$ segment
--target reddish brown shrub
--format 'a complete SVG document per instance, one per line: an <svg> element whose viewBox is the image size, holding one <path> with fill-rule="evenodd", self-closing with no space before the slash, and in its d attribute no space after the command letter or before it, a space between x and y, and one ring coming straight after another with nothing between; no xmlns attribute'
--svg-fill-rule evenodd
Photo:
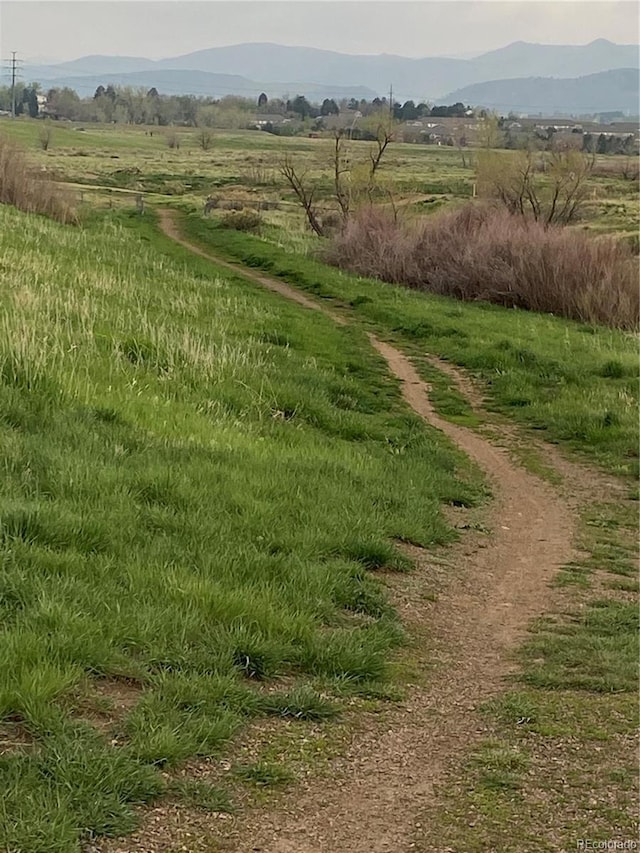
<svg viewBox="0 0 640 853"><path fill-rule="evenodd" d="M637 265L629 246L612 237L595 238L573 228L544 226L489 206L469 205L454 212L447 212L412 223L396 219L381 208L366 208L352 217L343 231L332 241L327 258L329 262L362 275L464 300L483 300L507 306L551 313L585 322L629 329L638 328L639 300Z"/></svg>

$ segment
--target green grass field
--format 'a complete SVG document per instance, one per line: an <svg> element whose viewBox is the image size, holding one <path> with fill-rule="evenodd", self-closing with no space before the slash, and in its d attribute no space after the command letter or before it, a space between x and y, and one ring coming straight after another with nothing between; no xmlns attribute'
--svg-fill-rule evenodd
<svg viewBox="0 0 640 853"><path fill-rule="evenodd" d="M638 474L637 339L632 335L483 304L464 304L346 275L324 265L276 169L284 151L300 157L317 178L326 164L327 140L281 139L262 133L216 133L212 150L199 149L194 130L180 130L181 147L170 150L162 133L141 128L54 126L50 151L38 146L39 122L1 122L50 175L83 193L84 224L74 229L0 206L0 606L4 621L0 644L0 846L12 853L73 853L91 836L127 834L136 824L136 805L165 797L198 809L231 809L234 792L177 777L178 768L195 756L225 755L232 736L259 717L327 720L356 698L393 694L396 654L407 638L375 572L411 570L402 542L434 549L456 538L442 509L482 504L488 493L477 472L442 436L409 412L365 334L372 329L414 356L443 414L473 427L480 421L446 377L420 359L429 352L461 366L478 379L498 423L514 423L621 478L630 491ZM519 808L530 767L544 773L551 746L595 755L594 744L618 750L636 717L628 697L636 682L633 610L634 505L585 509L584 561L558 576L568 589L567 614L541 622L522 652L523 684L486 711L494 734L462 770L446 814L428 818L466 851L490 849L490 844L527 844L544 818L538 806ZM180 209L186 234L204 248L286 280L349 316L351 326L340 327L184 250L159 234L153 213L134 214L135 194ZM419 209L459 203L469 195L473 175L455 150L397 145L385 166L400 198L422 193L435 200ZM211 192L227 198L272 200L259 236L234 232L201 215L202 200ZM597 178L595 201L618 206L589 220L588 227L624 231L637 214L632 182ZM261 761L233 767L233 785L285 785L288 768ZM480 815L477 832L455 834L469 807ZM569 810L587 796L583 777L567 795ZM617 790L630 790L629 764L619 758ZM605 594L592 578L604 568L609 579ZM593 761L600 791L613 784ZM607 821L606 803L598 813L598 832ZM626 807L622 793L610 811Z"/></svg>
<svg viewBox="0 0 640 853"><path fill-rule="evenodd" d="M40 142L43 121L21 119L16 121L0 120L0 131L14 139L30 152L35 162L57 179L90 187L110 189L118 187L145 194L152 200L180 201L190 208L201 209L204 198L211 192L227 202L239 201L251 205L263 200L277 206L263 213L266 224L286 233L303 228L304 220L278 169L287 153L314 184L321 199L329 197L332 187L332 140L278 137L258 131L212 131L212 148L203 151L196 128L146 128L137 126L77 124L52 121L50 148L43 152ZM431 213L440 208L461 203L471 197L475 178L475 154L471 148L463 156L456 148L393 143L384 158L381 176L399 205L409 200L406 212L417 215ZM595 175L588 180L583 221L578 225L599 233L616 232L637 234L640 206L636 181L623 179L622 172L627 157L598 156ZM349 155L354 164L366 162L371 144L364 142L350 142ZM177 138L180 147L168 148L168 136ZM85 190L84 199L94 195L90 189Z"/></svg>
<svg viewBox="0 0 640 853"><path fill-rule="evenodd" d="M123 832L133 825L129 804L153 797L164 787L157 770L195 755L216 753L246 717L257 714L323 714L326 703L317 692L366 691L368 684L385 678L390 649L402 642L402 630L372 573L376 568L403 569L406 561L392 541L402 540L430 547L453 537L439 510L444 503L476 503L482 490L460 457L407 410L361 330L340 328L239 279L233 280L181 250L157 252L151 228L129 227L126 218L107 218L86 229L66 228L0 208L2 257L1 417L0 590L3 617L0 706L7 749L0 762L4 790L0 834L6 849L70 853L84 834ZM124 683L140 689L139 702L122 718L109 719L109 685ZM279 674L292 674L307 692L261 694L260 683Z"/></svg>
<svg viewBox="0 0 640 853"><path fill-rule="evenodd" d="M547 315L505 309L488 304L466 304L344 274L306 255L294 255L269 240L220 228L196 214L185 221L188 232L202 243L227 257L264 270L337 305L377 329L385 332L416 352L427 351L465 367L485 383L489 400L495 409L543 434L547 439L567 445L587 455L614 472L636 475L638 470L637 411L638 374L637 341L635 335L570 322Z"/></svg>

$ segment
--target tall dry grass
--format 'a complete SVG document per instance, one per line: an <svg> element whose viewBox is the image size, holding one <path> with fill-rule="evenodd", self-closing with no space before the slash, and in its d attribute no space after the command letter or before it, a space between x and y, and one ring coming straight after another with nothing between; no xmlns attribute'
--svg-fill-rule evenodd
<svg viewBox="0 0 640 853"><path fill-rule="evenodd" d="M396 219L384 209L369 207L353 216L343 231L332 241L327 258L330 263L362 275L464 300L483 300L507 306L549 313L585 322L626 329L638 329L639 299L637 264L629 247L612 237L594 238L571 228L547 227L489 206L469 205L461 209L413 222Z"/></svg>
<svg viewBox="0 0 640 853"><path fill-rule="evenodd" d="M7 139L0 136L0 203L12 205L25 212L43 214L65 224L78 223L78 215L71 195L47 178L37 173L28 160L24 152Z"/></svg>

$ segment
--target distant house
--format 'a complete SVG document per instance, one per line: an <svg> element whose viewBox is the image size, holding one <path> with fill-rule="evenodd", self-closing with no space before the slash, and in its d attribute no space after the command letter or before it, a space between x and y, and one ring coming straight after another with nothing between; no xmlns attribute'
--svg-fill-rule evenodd
<svg viewBox="0 0 640 853"><path fill-rule="evenodd" d="M323 117L323 121L324 127L328 130L346 130L358 127L358 119L362 118L362 113L359 111L344 110L337 115L333 114Z"/></svg>
<svg viewBox="0 0 640 853"><path fill-rule="evenodd" d="M439 118L431 117L407 121L402 126L402 137L405 142L439 145L448 145L457 144L466 145L473 144L477 140L480 123L472 116L463 117L445 117Z"/></svg>
<svg viewBox="0 0 640 853"><path fill-rule="evenodd" d="M252 122L252 126L258 129L261 129L268 125L277 126L286 122L286 118L280 114L259 114Z"/></svg>

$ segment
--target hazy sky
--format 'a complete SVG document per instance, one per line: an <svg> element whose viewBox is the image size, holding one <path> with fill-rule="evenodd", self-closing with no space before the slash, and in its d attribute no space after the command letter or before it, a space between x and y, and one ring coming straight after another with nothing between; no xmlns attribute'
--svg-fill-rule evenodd
<svg viewBox="0 0 640 853"><path fill-rule="evenodd" d="M626 43L638 42L638 4L629 0L554 0L513 0L509 2L450 0L410 2L403 0L259 0L210 0L206 2L141 0L111 0L105 3L88 0L0 0L0 47L4 60L13 49L22 57L66 60L89 54L114 54L162 58L220 45L262 41L318 47L353 53L394 53L407 56L452 55L483 52L517 40L551 43L583 44L599 37Z"/></svg>

